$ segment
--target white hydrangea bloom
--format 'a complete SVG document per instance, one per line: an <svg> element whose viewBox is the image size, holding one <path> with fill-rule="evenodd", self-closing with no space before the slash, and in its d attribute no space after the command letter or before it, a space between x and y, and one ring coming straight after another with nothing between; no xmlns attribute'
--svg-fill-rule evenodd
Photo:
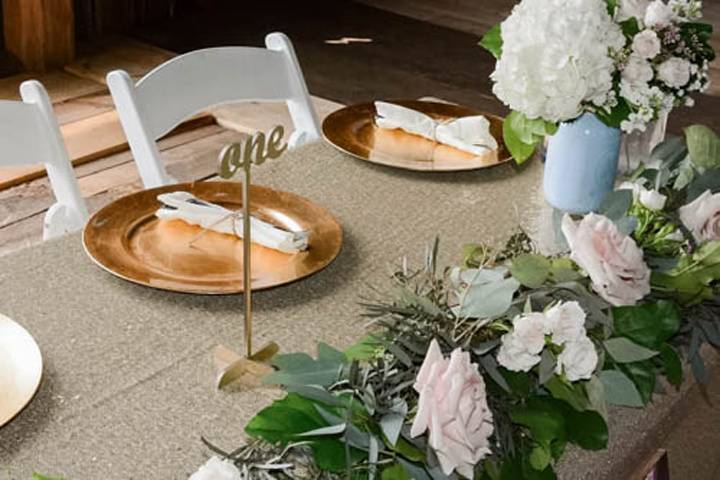
<svg viewBox="0 0 720 480"><path fill-rule="evenodd" d="M509 107L524 114L530 118L541 118L553 122L569 120L577 117L582 111L585 103L605 107L612 84L612 77L616 67L609 53L624 47L625 39L618 25L610 18L604 0L523 0L502 24L503 52L491 77L494 82L493 92Z"/></svg>
<svg viewBox="0 0 720 480"><path fill-rule="evenodd" d="M593 342L586 336L583 336L578 339L565 344L563 350L557 358L556 373L560 375L563 371L567 377L571 382L585 379L589 379L597 366L598 360L598 356Z"/></svg>
<svg viewBox="0 0 720 480"><path fill-rule="evenodd" d="M668 26L678 18L672 6L668 5L662 0L654 0L647 8L645 15L644 22L646 26L651 27L662 28Z"/></svg>
<svg viewBox="0 0 720 480"><path fill-rule="evenodd" d="M502 342L497 356L497 360L500 365L511 371L520 371L527 372L540 362L541 358L539 354L533 354L528 351L523 343L515 336L511 332L502 336Z"/></svg>
<svg viewBox="0 0 720 480"><path fill-rule="evenodd" d="M627 20L634 17L640 21L643 21L647 8L650 3L650 0L620 0L616 14L616 19L620 22Z"/></svg>
<svg viewBox="0 0 720 480"><path fill-rule="evenodd" d="M219 457L213 456L191 476L190 475L189 480L241 480L244 478L238 468L229 460L221 460Z"/></svg>

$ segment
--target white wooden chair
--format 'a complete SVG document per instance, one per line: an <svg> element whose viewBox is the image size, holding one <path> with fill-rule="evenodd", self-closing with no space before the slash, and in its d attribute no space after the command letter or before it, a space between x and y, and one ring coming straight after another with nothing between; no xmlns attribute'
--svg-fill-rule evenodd
<svg viewBox="0 0 720 480"><path fill-rule="evenodd" d="M88 212L77 183L47 92L41 83L34 80L22 82L20 89L22 101L0 101L0 164L8 166L19 165L44 164L55 196L56 202L47 211L44 221L43 238L47 239L81 229L88 218Z"/></svg>
<svg viewBox="0 0 720 480"><path fill-rule="evenodd" d="M208 107L228 103L254 101L286 102L295 127L289 140L290 148L320 138L320 126L292 45L287 36L281 33L271 33L265 38L266 48L244 47L222 47L199 50L178 56L155 68L135 84L127 73L121 70L112 71L107 76L107 82L143 182L146 189L175 182L167 173L161 160L156 141L184 120Z"/></svg>

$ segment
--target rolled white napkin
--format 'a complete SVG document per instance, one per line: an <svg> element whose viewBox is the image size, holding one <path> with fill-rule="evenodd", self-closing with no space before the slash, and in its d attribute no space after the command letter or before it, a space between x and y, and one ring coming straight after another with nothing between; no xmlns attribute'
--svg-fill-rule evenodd
<svg viewBox="0 0 720 480"><path fill-rule="evenodd" d="M192 225L197 225L203 228L222 233L235 235L242 238L243 234L242 214L200 199L185 190L157 195L157 199L165 205L156 211L156 216L161 219L172 220L181 220ZM254 243L286 253L297 253L307 249L308 245L309 231L290 232L251 216L251 238Z"/></svg>
<svg viewBox="0 0 720 480"><path fill-rule="evenodd" d="M497 142L490 132L490 122L482 115L464 117L443 122L437 121L425 114L403 106L380 101L376 101L375 106L377 114L376 121L377 126L384 129L398 129L477 155L481 155L498 149Z"/></svg>

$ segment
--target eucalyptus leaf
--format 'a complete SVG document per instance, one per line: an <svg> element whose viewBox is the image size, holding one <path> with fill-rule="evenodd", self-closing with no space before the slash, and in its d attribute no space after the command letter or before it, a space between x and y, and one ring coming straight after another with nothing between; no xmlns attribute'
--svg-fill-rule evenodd
<svg viewBox="0 0 720 480"><path fill-rule="evenodd" d="M322 427L298 434L298 436L314 436L335 435L339 434L345 431L346 427L346 423L340 423L340 424Z"/></svg>
<svg viewBox="0 0 720 480"><path fill-rule="evenodd" d="M395 446L399 437L408 409L407 404L404 400L393 407L392 411L387 413L382 416L379 422L384 435L391 446Z"/></svg>
<svg viewBox="0 0 720 480"><path fill-rule="evenodd" d="M599 374L599 378L603 385L606 400L609 404L632 407L640 407L644 406L641 396L632 380L623 373L617 370L604 370Z"/></svg>
<svg viewBox="0 0 720 480"><path fill-rule="evenodd" d="M627 338L620 337L604 340L604 346L607 351L614 360L619 363L630 363L645 360L656 356L659 352L646 348L633 342Z"/></svg>
<svg viewBox="0 0 720 480"><path fill-rule="evenodd" d="M523 254L513 258L510 270L513 277L519 281L523 285L532 288L538 288L544 284L550 274L551 266L551 262L544 256L536 254Z"/></svg>
<svg viewBox="0 0 720 480"><path fill-rule="evenodd" d="M655 147L651 154L651 160L659 162L661 168L664 168L669 170L673 169L686 159L688 152L684 139L682 137L672 136L666 139Z"/></svg>
<svg viewBox="0 0 720 480"><path fill-rule="evenodd" d="M637 217L633 216L624 216L614 221L614 223L619 232L629 236L634 232L637 227L638 223Z"/></svg>
<svg viewBox="0 0 720 480"><path fill-rule="evenodd" d="M646 360L637 362L622 364L618 366L619 370L623 371L634 383L639 393L644 404L648 404L650 402L657 383L657 370L653 362Z"/></svg>
<svg viewBox="0 0 720 480"><path fill-rule="evenodd" d="M685 133L687 145L691 161L698 167L704 169L712 169L720 167L720 139L716 133L707 126L699 125L693 125L685 129Z"/></svg>
<svg viewBox="0 0 720 480"><path fill-rule="evenodd" d="M514 294L518 290L520 283L514 278L501 279L501 280L484 283L478 283L470 286L463 296L463 300L460 306L460 316L474 318L486 318L498 316L504 313L510 308Z"/></svg>
<svg viewBox="0 0 720 480"><path fill-rule="evenodd" d="M549 349L544 349L542 353L538 371L540 384L544 384L555 374L556 360L554 356Z"/></svg>
<svg viewBox="0 0 720 480"><path fill-rule="evenodd" d="M409 477L414 480L432 480L427 472L424 467L418 464L404 460L402 457L398 457L398 461Z"/></svg>
<svg viewBox="0 0 720 480"><path fill-rule="evenodd" d="M623 189L611 192L605 197L598 209L597 213L604 215L614 222L624 217L625 217L633 202L633 194L631 190Z"/></svg>
<svg viewBox="0 0 720 480"><path fill-rule="evenodd" d="M605 398L604 386L600 379L594 374L585 385L585 389L588 397L590 408L596 411L606 419L608 418L607 405Z"/></svg>
<svg viewBox="0 0 720 480"><path fill-rule="evenodd" d="M720 169L713 169L697 174L689 186L686 200L688 203L693 201L698 197L708 190L712 193L717 193L720 189Z"/></svg>
<svg viewBox="0 0 720 480"><path fill-rule="evenodd" d="M307 399L320 402L330 406L338 406L342 405L340 398L327 391L326 389L315 385L289 385L284 388L289 393L295 393Z"/></svg>

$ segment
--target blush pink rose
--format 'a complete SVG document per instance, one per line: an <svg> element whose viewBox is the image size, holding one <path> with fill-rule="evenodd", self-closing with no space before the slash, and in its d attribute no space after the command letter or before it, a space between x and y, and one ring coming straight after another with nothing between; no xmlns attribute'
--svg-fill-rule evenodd
<svg viewBox="0 0 720 480"><path fill-rule="evenodd" d="M453 351L449 359L444 358L437 342L433 339L413 388L420 394L417 413L411 428L411 436L416 437L429 430L429 444L437 455L443 472L448 476L454 471L471 480L474 476L474 466L490 453L489 438L493 431L493 421L492 414L487 405L485 384L476 364L470 362L470 355L459 348Z"/></svg>
<svg viewBox="0 0 720 480"><path fill-rule="evenodd" d="M613 305L618 306L635 304L650 292L650 270L644 261L642 251L632 238L620 232L611 220L602 215L590 213L578 223L574 222L568 214L562 219L562 230L571 250L571 258L588 273L592 281L593 287L600 296Z"/></svg>
<svg viewBox="0 0 720 480"><path fill-rule="evenodd" d="M720 240L720 194L712 194L710 190L706 190L703 194L698 197L692 202L684 206L679 209L679 215L682 222L691 232L693 236L698 243L702 243L706 241Z"/></svg>

